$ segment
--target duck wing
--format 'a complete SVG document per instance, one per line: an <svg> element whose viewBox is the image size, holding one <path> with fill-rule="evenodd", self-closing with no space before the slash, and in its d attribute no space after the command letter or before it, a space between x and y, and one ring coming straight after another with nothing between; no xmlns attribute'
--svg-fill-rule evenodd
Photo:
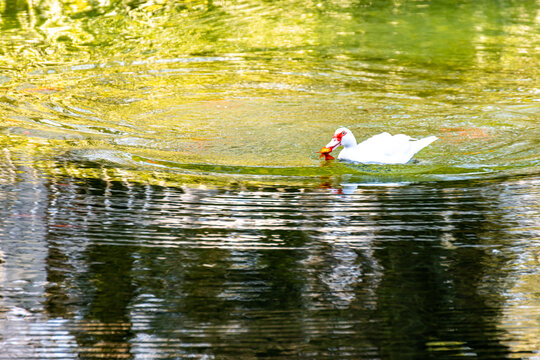
<svg viewBox="0 0 540 360"><path fill-rule="evenodd" d="M432 136L418 140L414 139L409 136L403 134L393 135L385 132L374 136L362 142L354 149L354 153L349 156L350 160L366 163L403 164L407 162L419 151L437 139L437 137Z"/></svg>

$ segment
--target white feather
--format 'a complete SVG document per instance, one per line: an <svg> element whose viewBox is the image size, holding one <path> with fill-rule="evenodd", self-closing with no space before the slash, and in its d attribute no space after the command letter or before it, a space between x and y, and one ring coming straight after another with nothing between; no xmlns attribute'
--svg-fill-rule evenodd
<svg viewBox="0 0 540 360"><path fill-rule="evenodd" d="M436 136L431 136L417 140L414 139L409 136L401 134L393 135L385 132L374 136L358 144L351 131L346 128L339 128L335 133L334 139L337 134L346 133L342 138L340 144L344 147L338 156L338 159L348 161L363 163L392 164L404 164L411 160L414 155L422 149L438 139ZM335 144L335 140L332 140L329 144Z"/></svg>

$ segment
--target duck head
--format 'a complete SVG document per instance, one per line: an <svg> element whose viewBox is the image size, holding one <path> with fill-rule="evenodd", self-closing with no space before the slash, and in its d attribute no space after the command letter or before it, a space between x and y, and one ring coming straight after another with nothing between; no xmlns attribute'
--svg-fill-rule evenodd
<svg viewBox="0 0 540 360"><path fill-rule="evenodd" d="M321 149L320 153L321 153L320 157L325 156L325 160L334 159L328 154L336 148L341 145L345 148L353 147L357 145L355 137L349 129L342 127L336 130L331 140L326 146Z"/></svg>

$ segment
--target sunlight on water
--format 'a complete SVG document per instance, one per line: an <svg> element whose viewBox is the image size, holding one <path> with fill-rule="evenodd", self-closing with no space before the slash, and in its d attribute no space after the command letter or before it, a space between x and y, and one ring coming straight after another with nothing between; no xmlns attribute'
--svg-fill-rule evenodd
<svg viewBox="0 0 540 360"><path fill-rule="evenodd" d="M0 358L40 359L113 358L148 359L197 358L350 359L505 358L538 359L540 299L538 115L540 111L538 5L537 0L471 1L421 0L344 0L312 1L210 0L0 1ZM368 165L319 160L317 153L339 126L348 126L359 141L382 132L403 133L416 138L434 135L440 138L403 165Z"/></svg>
<svg viewBox="0 0 540 360"><path fill-rule="evenodd" d="M388 13L392 6L345 6L337 3L303 8L288 4L285 8L248 2L241 4L188 5L170 9L168 5L144 6L116 16L115 30L127 39L107 46L113 31L85 36L80 27L55 28L46 20L40 28L59 31L51 42L40 39L45 62L25 55L26 70L12 71L3 77L0 101L4 134L54 139L62 143L59 155L138 170L142 166L157 172L180 172L200 166L201 172L224 173L249 173L303 176L325 175L315 152L328 142L336 127L349 126L360 140L385 131L420 137L436 134L440 139L416 156L422 168L396 167L389 170L395 178L423 174L425 179L449 179L537 171L538 110L537 63L532 46L538 35L528 30L537 25L535 18L527 18L526 8L510 7L522 23L502 25L473 5L461 6L460 15L468 14L476 24L464 24L463 17L442 17L436 6L413 6ZM91 29L113 24L110 17L79 18ZM85 9L54 9L63 23ZM17 53L28 49L16 49L4 54L4 61L14 61ZM337 173L362 173L362 169L338 166ZM189 29L194 27L207 32L203 39ZM425 28L429 22L420 18L442 23L436 28ZM4 41L15 41L10 30L3 35ZM152 33L145 30L145 26L157 27ZM436 43L445 37L444 48ZM52 151L59 142L51 141ZM83 52L89 56L71 56Z"/></svg>

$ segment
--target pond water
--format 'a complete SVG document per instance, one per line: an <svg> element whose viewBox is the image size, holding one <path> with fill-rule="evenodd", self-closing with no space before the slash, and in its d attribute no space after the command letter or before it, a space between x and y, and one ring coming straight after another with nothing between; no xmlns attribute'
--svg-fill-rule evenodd
<svg viewBox="0 0 540 360"><path fill-rule="evenodd" d="M540 6L537 0L503 1L259 1L14 1L0 1L0 358L42 359L109 358L329 358L342 359L435 358L540 358L540 219L539 202ZM359 140L383 132L440 137L407 164L387 166L320 161L317 152L340 126L348 126Z"/></svg>

